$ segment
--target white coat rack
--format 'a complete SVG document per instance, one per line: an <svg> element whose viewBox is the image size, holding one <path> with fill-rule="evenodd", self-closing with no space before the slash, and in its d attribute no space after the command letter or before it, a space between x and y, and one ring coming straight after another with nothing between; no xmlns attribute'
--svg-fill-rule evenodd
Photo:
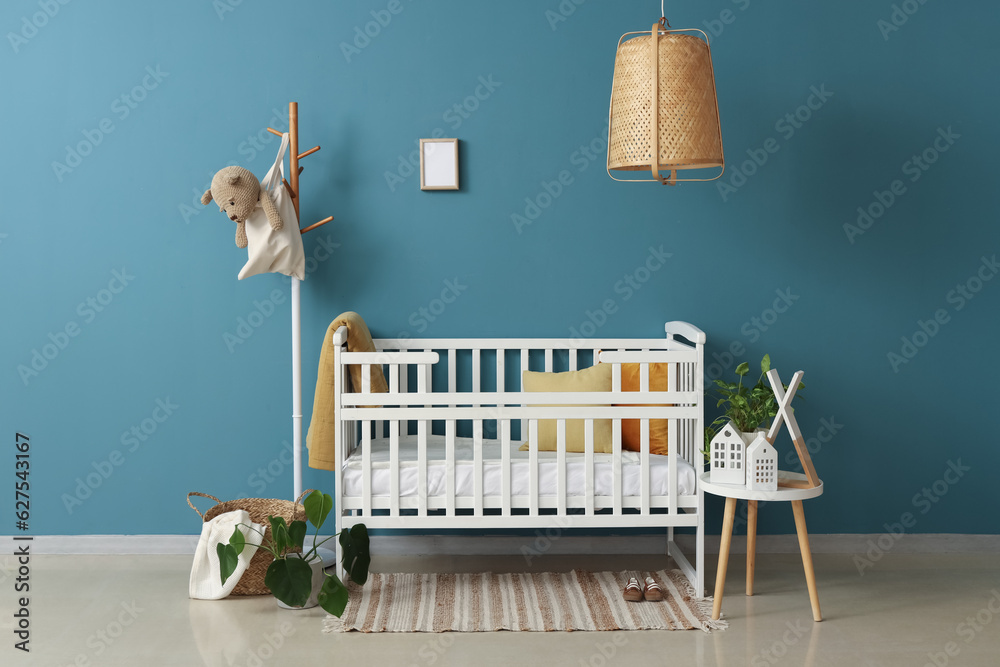
<svg viewBox="0 0 1000 667"><path fill-rule="evenodd" d="M293 462L293 500L299 497L302 491L302 399L301 374L301 327L300 304L300 280L292 276L291 282L292 354L292 388ZM320 150L318 145L299 154L298 117L298 102L290 102L288 129L290 148L290 159L289 181L283 179L283 185L288 189L294 205L297 221L300 213L299 176L304 168L299 165L299 160ZM311 231L333 220L333 216L328 216L322 220L299 230L301 234ZM280 137L284 134L275 129L268 127L268 131Z"/></svg>

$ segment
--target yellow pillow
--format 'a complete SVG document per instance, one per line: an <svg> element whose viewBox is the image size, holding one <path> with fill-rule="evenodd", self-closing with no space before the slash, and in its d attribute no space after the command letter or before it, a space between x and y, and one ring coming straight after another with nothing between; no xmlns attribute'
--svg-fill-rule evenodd
<svg viewBox="0 0 1000 667"><path fill-rule="evenodd" d="M584 392L589 391L610 392L612 388L611 364L598 364L589 368L581 370L555 373L526 371L522 372L522 389L526 392ZM566 420L566 452L585 452L585 419ZM610 453L612 449L612 421L608 419L594 419L594 453ZM538 451L557 451L557 419L538 420ZM521 452L528 450L529 443L525 442L520 448ZM526 440L528 434L521 434Z"/></svg>
<svg viewBox="0 0 1000 667"><path fill-rule="evenodd" d="M649 430L650 453L666 455L668 451L669 421L664 419L649 419ZM623 419L622 424L622 443L623 449L637 452L641 451L641 419ZM665 363L651 363L649 367L649 391L669 391L669 365ZM640 363L624 363L622 367L622 391L640 391ZM610 368L612 364L601 364ZM624 406L631 404L614 404Z"/></svg>

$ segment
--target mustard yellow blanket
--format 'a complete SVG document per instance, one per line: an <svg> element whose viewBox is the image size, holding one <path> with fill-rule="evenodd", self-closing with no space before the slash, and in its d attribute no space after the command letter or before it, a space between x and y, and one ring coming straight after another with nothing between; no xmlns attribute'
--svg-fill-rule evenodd
<svg viewBox="0 0 1000 667"><path fill-rule="evenodd" d="M335 383L333 337L339 327L347 326L347 349L353 352L372 352L376 350L369 330L362 317L355 312L345 312L336 318L328 327L321 350L312 416L306 440L309 456L308 465L314 469L335 470L337 462L334 393ZM387 384L380 368L373 365L371 376L371 392L384 393L388 391ZM352 388L361 388L362 366L353 364L349 369Z"/></svg>

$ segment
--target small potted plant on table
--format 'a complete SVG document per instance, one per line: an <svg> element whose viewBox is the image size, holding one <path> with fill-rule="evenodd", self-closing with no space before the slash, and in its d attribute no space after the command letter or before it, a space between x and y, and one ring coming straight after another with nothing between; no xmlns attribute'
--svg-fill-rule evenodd
<svg viewBox="0 0 1000 667"><path fill-rule="evenodd" d="M317 543L318 533L333 507L332 496L314 490L303 502L307 520L316 529L310 550L303 552L307 528L306 522L297 519L288 524L283 517L268 517L271 529L270 539L258 547L270 553L274 559L265 573L265 584L280 603L289 608L302 609L318 605L331 614L339 617L347 606L348 590L336 574L325 572L317 548L336 535ZM369 538L365 524L356 524L349 530L343 530L339 535L345 569L353 582L361 586L366 582L370 563ZM223 583L233 574L245 545L245 538L238 525L228 543L217 544L217 553L220 560L221 579ZM240 525L255 531L252 526Z"/></svg>
<svg viewBox="0 0 1000 667"><path fill-rule="evenodd" d="M725 412L705 427L705 436L703 454L708 462L711 441L721 427L731 421L748 446L756 436L757 431L764 429L777 414L777 405L773 391L763 380L771 367L769 354L764 354L760 366L762 372L754 386L743 385L743 379L749 372L749 364L745 361L736 367L735 372L739 378L737 382L725 382L719 379L714 380L714 392L706 390L706 396L717 399L716 408L724 407ZM804 383L800 383L799 389L804 388ZM797 393L796 398L801 397L801 393ZM786 391L789 385L783 385Z"/></svg>

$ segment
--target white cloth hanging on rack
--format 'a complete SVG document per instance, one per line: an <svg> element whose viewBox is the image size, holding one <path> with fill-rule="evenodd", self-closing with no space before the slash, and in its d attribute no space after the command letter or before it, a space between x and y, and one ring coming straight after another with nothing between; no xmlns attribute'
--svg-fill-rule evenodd
<svg viewBox="0 0 1000 667"><path fill-rule="evenodd" d="M238 274L239 279L263 273L279 273L303 280L305 276L304 267L304 253L299 224L292 198L282 182L284 178L284 157L289 144L289 134L284 132L275 161L261 182L262 195L265 189L272 198L283 221L282 229L276 231L272 229L260 203L246 221L245 225L248 244L248 261Z"/></svg>

